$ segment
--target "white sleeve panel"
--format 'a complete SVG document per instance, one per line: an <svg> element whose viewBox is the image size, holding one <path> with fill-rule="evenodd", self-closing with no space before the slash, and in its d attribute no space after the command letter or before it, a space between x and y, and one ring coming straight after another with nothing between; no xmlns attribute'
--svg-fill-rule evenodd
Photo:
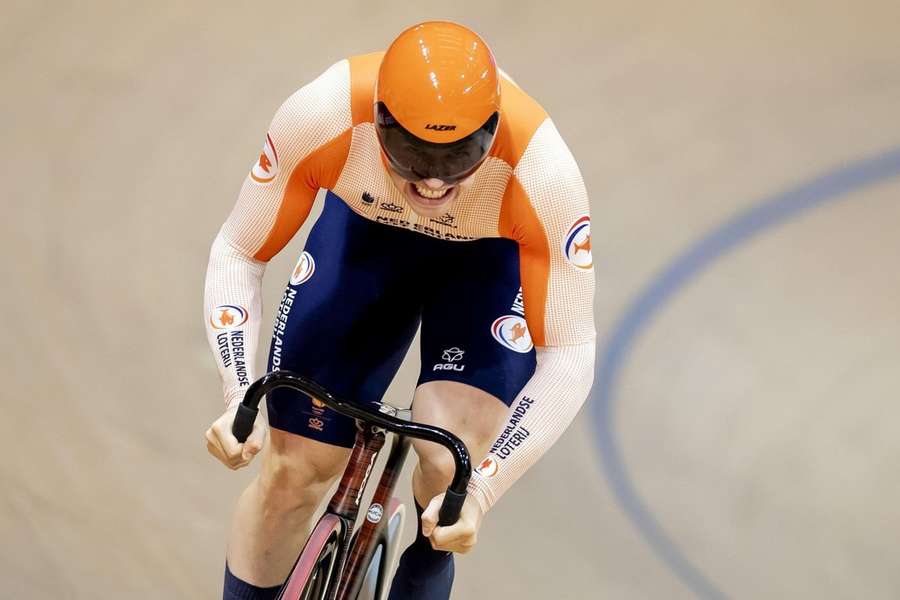
<svg viewBox="0 0 900 600"><path fill-rule="evenodd" d="M537 369L511 406L507 421L488 454L475 471L468 488L485 512L554 444L569 426L588 395L593 381L596 336L593 313L594 276L591 249L589 203L581 175L574 158L549 117L537 129L514 171L542 227L549 248L549 264L544 272L547 280L525 281L541 271L523 267L523 289L533 289L539 284L547 287L542 323L529 323L529 329L543 328L536 347ZM524 306L528 315L528 294Z"/></svg>
<svg viewBox="0 0 900 600"><path fill-rule="evenodd" d="M229 242L249 256L254 256L264 244L275 223L291 174L300 162L316 150L352 127L349 60L342 60L331 67L316 79L290 96L277 111L270 125L259 160L254 164L244 182L237 203L222 230ZM261 165L260 160L268 161L266 165Z"/></svg>
<svg viewBox="0 0 900 600"><path fill-rule="evenodd" d="M253 259L230 245L220 231L212 246L207 273L204 302L206 319L207 337L222 378L226 407L233 407L242 400L247 387L255 380L256 372L254 361L260 333L261 297L261 283L266 264Z"/></svg>
<svg viewBox="0 0 900 600"><path fill-rule="evenodd" d="M514 175L521 184L544 230L549 248L549 267L543 327L543 345L550 346L579 344L595 337L593 313L594 278L591 248L589 204L588 197L577 163L549 117L537 129L514 171Z"/></svg>
<svg viewBox="0 0 900 600"><path fill-rule="evenodd" d="M266 242L276 224L291 175L301 161L351 127L349 62L343 59L316 79L290 96L274 115L259 158L244 181L237 203L212 245L206 279L204 304L207 336L222 378L226 405L231 408L242 399L247 387L255 380L256 370L253 363L259 341L262 315L261 283L266 263L254 258ZM309 189L310 203L316 191Z"/></svg>
<svg viewBox="0 0 900 600"><path fill-rule="evenodd" d="M485 512L555 443L572 421L588 395L593 381L595 345L592 340L578 345L536 348L537 364L535 373L512 404L508 420L492 448L473 473L468 489Z"/></svg>

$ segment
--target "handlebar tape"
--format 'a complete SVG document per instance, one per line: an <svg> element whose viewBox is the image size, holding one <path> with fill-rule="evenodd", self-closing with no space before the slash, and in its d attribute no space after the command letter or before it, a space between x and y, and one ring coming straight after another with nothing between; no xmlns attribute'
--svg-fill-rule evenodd
<svg viewBox="0 0 900 600"><path fill-rule="evenodd" d="M232 432L235 437L240 443L244 443L252 431L258 412L258 408L250 408L241 403L238 407L232 427Z"/></svg>
<svg viewBox="0 0 900 600"><path fill-rule="evenodd" d="M467 495L465 491L458 493L448 489L445 495L440 508L438 526L447 526L455 524L458 519L465 500Z"/></svg>

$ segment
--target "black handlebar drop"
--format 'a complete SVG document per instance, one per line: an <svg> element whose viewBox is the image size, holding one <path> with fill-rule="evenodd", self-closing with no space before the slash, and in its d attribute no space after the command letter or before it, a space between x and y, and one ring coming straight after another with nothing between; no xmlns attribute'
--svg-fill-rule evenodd
<svg viewBox="0 0 900 600"><path fill-rule="evenodd" d="M330 408L342 415L376 425L396 434L438 443L448 449L454 458L455 468L454 476L446 492L439 514L439 526L446 526L456 523L466 497L466 490L471 474L471 461L467 448L457 436L441 428L410 422L339 399L319 384L296 373L282 370L266 374L251 385L238 408L232 428L232 432L240 443L244 442L251 433L258 411L258 405L264 395L276 388L287 387L303 393L324 403Z"/></svg>
<svg viewBox="0 0 900 600"><path fill-rule="evenodd" d="M244 443L247 439L252 431L258 412L258 408L246 406L242 402L238 407L232 427L232 433L240 443Z"/></svg>
<svg viewBox="0 0 900 600"><path fill-rule="evenodd" d="M438 526L445 526L452 525L457 522L467 495L465 491L459 493L454 491L448 487L439 511L439 515Z"/></svg>

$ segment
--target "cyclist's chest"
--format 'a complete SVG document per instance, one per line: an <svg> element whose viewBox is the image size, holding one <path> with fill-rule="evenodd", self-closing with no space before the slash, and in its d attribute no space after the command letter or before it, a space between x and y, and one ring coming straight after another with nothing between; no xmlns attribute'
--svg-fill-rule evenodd
<svg viewBox="0 0 900 600"><path fill-rule="evenodd" d="M454 241L467 241L491 237L499 237L498 226L502 201L511 173L510 167L503 161L489 158L455 201L448 212L438 217L426 217L416 214L385 172L376 135L372 124L366 123L354 127L350 149L342 171L331 191L338 196L355 212L363 217L384 225L407 229L436 238Z"/></svg>

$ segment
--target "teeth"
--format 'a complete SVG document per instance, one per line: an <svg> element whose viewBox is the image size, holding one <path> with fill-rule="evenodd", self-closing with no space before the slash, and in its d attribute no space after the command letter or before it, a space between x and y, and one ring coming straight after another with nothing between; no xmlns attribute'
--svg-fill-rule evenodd
<svg viewBox="0 0 900 600"><path fill-rule="evenodd" d="M449 188L440 190L431 190L418 184L414 184L417 191L420 195L426 198L433 199L438 199L443 197L449 190Z"/></svg>

